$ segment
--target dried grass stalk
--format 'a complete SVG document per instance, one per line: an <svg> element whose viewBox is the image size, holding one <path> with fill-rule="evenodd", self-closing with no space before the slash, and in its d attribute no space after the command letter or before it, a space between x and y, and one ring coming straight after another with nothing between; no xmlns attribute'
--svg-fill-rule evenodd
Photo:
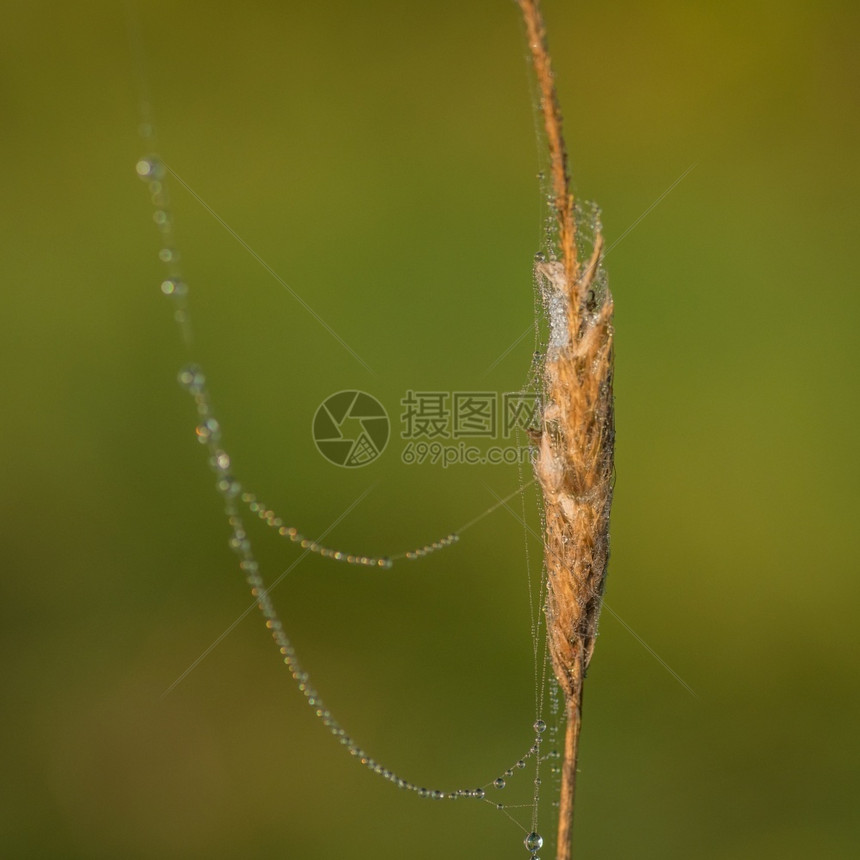
<svg viewBox="0 0 860 860"><path fill-rule="evenodd" d="M547 632L552 664L565 698L567 728L562 769L557 859L569 860L584 676L593 652L609 554L609 518L612 495L614 434L613 389L613 303L600 267L603 240L597 232L590 258L583 267L578 256L574 200L571 194L562 126L542 17L537 0L518 0L526 25L530 51L540 93L540 103L549 151L552 198L557 234L549 259L535 266L550 321L550 338L545 359L542 421L535 470L543 491L545 511L545 553L548 575Z"/></svg>

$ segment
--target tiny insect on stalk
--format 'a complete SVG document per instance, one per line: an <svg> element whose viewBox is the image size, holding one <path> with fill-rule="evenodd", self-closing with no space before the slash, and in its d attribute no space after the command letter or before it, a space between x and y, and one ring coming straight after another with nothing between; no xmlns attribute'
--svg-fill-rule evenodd
<svg viewBox="0 0 860 860"><path fill-rule="evenodd" d="M584 266L577 245L577 226L560 113L544 25L538 0L518 0L525 23L530 53L536 77L550 164L550 203L555 224L545 259L537 263L535 272L549 318L550 337L543 368L543 403L535 469L544 497L544 545L548 581L546 608L548 642L553 668L564 695L567 726L563 755L559 812L557 860L570 860L571 840L584 676L594 649L609 554L609 517L612 498L614 435L613 380L613 302L601 268L602 238L597 227L591 252Z"/></svg>

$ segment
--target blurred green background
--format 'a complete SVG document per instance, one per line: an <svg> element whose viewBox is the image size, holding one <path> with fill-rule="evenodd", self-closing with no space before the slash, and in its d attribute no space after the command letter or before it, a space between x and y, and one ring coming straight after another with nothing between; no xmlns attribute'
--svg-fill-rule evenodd
<svg viewBox="0 0 860 860"><path fill-rule="evenodd" d="M857 435L858 297L856 267L860 71L857 4L846 2L545 3L577 192L600 202L611 244L694 162L697 166L607 257L617 311L617 479L608 599L612 607L698 694L694 698L608 613L587 686L575 844L577 858L849 858L858 855ZM300 700L256 615L249 616L165 699L160 694L248 605L186 397L174 380L186 357L158 286L162 273L146 190L136 177L138 99L123 3L6 3L0 35L3 327L3 661L1 846L4 857L125 857L524 858L518 827L476 802L434 804L397 791L347 758ZM375 489L332 533L331 543L376 554L407 548L447 533L517 487L516 468L402 466L397 437L379 462L351 473L326 463L313 448L309 428L316 405L334 391L355 386L375 394L395 416L406 389L515 391L528 375L531 337L486 371L532 322L531 261L541 234L534 125L519 14L509 0L419 3L152 2L140 9L148 78L164 159L370 364L365 371L175 182L171 189L201 360L241 479L308 534L320 534L369 486ZM453 550L377 575L309 558L275 592L289 632L329 706L365 749L411 780L454 787L488 781L528 746L534 696L522 528L503 510L477 524ZM262 568L270 580L297 558L295 549L257 532Z"/></svg>

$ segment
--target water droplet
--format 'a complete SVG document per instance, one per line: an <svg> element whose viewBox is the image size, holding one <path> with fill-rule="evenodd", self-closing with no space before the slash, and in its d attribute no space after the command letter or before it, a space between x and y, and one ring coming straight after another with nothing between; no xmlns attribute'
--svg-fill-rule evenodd
<svg viewBox="0 0 860 860"><path fill-rule="evenodd" d="M201 393L205 385L205 377L198 365L189 365L181 370L178 375L178 380L181 386L192 393Z"/></svg>
<svg viewBox="0 0 860 860"><path fill-rule="evenodd" d="M516 767L522 769L526 767L526 765L525 761L521 759L516 762Z"/></svg>
<svg viewBox="0 0 860 860"><path fill-rule="evenodd" d="M137 174L141 179L146 180L160 179L164 174L164 166L156 157L146 157L141 159L136 163L135 168Z"/></svg>
<svg viewBox="0 0 860 860"><path fill-rule="evenodd" d="M243 537L234 534L229 541L230 548L239 555L245 555L251 552L251 546L249 541Z"/></svg>
<svg viewBox="0 0 860 860"><path fill-rule="evenodd" d="M430 793L428 789L423 787L418 789L418 792L419 796L424 798L428 797Z"/></svg>
<svg viewBox="0 0 860 860"><path fill-rule="evenodd" d="M534 723L533 727L536 732L540 734L546 730L547 726L543 720L539 719Z"/></svg>
<svg viewBox="0 0 860 860"><path fill-rule="evenodd" d="M202 444L207 444L211 441L217 441L220 437L220 426L215 418L209 418L196 427L196 433L198 441Z"/></svg>
<svg viewBox="0 0 860 860"><path fill-rule="evenodd" d="M228 498L234 498L240 493L241 489L240 484L229 476L225 476L216 482L216 490L222 495Z"/></svg>
<svg viewBox="0 0 860 860"><path fill-rule="evenodd" d="M224 450L218 450L210 459L210 465L213 470L217 472L225 472L230 468L231 462L229 455Z"/></svg>
<svg viewBox="0 0 860 860"><path fill-rule="evenodd" d="M494 780L493 784L496 789L502 789L506 787L506 783L505 778L499 777Z"/></svg>
<svg viewBox="0 0 860 860"><path fill-rule="evenodd" d="M169 278L162 282L160 286L161 290L164 295L178 297L186 295L188 291L188 287L181 279Z"/></svg>
<svg viewBox="0 0 860 860"><path fill-rule="evenodd" d="M525 838L524 842L526 849L533 854L541 848L543 844L543 838L536 832L530 832Z"/></svg>
<svg viewBox="0 0 860 860"><path fill-rule="evenodd" d="M165 247L159 250L158 255L160 260L165 263L170 263L178 260L178 254L174 248Z"/></svg>
<svg viewBox="0 0 860 860"><path fill-rule="evenodd" d="M483 799L485 796L485 791L481 788L477 788L472 792L472 796L479 799Z"/></svg>

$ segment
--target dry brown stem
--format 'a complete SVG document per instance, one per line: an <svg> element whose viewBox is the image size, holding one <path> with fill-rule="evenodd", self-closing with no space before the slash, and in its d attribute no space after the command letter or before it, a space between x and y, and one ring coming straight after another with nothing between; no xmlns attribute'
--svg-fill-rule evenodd
<svg viewBox="0 0 860 860"><path fill-rule="evenodd" d="M518 0L524 19L529 47L539 89L540 105L549 151L552 194L552 204L559 231L559 243L568 283L574 283L579 276L576 246L576 228L574 216L574 201L570 189L566 151L562 129L562 119L555 88L550 56L547 45L545 29L538 0Z"/></svg>
<svg viewBox="0 0 860 860"><path fill-rule="evenodd" d="M548 580L546 611L548 642L553 668L565 697L567 721L560 802L557 860L569 860L584 676L593 652L609 554L609 515L611 506L614 438L612 297L600 278L602 238L596 234L592 256L581 272L576 247L576 230L561 120L542 18L537 0L518 0L523 14L540 95L540 103L550 156L552 203L558 230L558 247L550 248L550 260L536 264L536 272L550 317L551 334L545 360L542 424L535 469L545 497L545 552Z"/></svg>

